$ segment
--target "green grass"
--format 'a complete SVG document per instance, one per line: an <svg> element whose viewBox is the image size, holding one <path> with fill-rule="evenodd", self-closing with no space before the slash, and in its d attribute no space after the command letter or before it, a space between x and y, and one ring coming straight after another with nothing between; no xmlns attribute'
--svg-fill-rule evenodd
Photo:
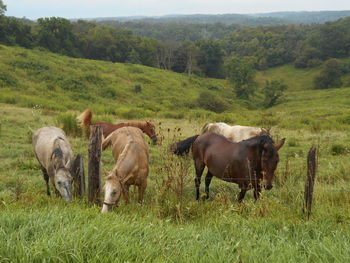
<svg viewBox="0 0 350 263"><path fill-rule="evenodd" d="M350 117L349 88L312 91L312 79L319 69L297 70L288 65L258 73L257 80L262 84L265 78L283 79L289 87L281 104L263 111L232 98L232 91L225 81L199 78L141 66L75 59L35 50L31 51L15 47L0 46L0 258L0 262L269 262L348 262L350 258L350 192L349 181ZM85 199L66 203L59 198L46 196L44 181L31 147L31 131L46 125L57 125L67 130L75 153L83 153L86 164L88 143L80 134L74 122L74 116L87 107L92 108L95 119L119 122L129 119L151 119L156 124L161 144L150 146L150 173L143 207L136 203L136 191L132 190L132 202L127 205L122 203L109 214L101 216L100 207L89 205ZM270 127L275 139L287 138L286 144L280 151L280 161L272 191L263 191L263 197L255 203L250 190L243 204L237 204L238 186L213 178L210 200L198 202L194 201L194 168L190 159L179 159L168 152L168 143L199 133L203 123L223 120L229 123ZM319 163L315 189L313 213L309 221L302 215L303 191L306 173L306 155L312 144L319 148ZM204 110L193 104L203 89L209 89L230 104L225 112L218 114ZM115 164L109 150L103 153L103 170L111 170ZM134 85L142 85L142 92L134 93ZM205 185L202 176L202 192ZM185 184L178 183L181 178Z"/></svg>
<svg viewBox="0 0 350 263"><path fill-rule="evenodd" d="M136 191L132 190L132 202L127 205L123 202L108 215L100 215L100 207L87 204L85 200L75 200L69 204L58 198L46 196L44 181L30 144L30 130L46 125L55 125L57 115L38 109L28 109L0 104L0 154L1 158L0 177L0 262L97 262L292 262L345 262L349 260L350 213L348 206L350 199L348 153L333 155L331 146L341 144L349 149L350 139L347 132L328 130L315 133L307 129L290 129L275 127L273 131L275 137L291 139L280 151L280 161L273 189L265 192L259 202L254 202L252 192L248 191L244 204L238 204L236 200L238 189L236 185L223 182L214 178L211 187L211 197L207 202L194 200L194 170L191 160L182 160L168 153L168 144L176 137L187 137L199 132L202 123L193 120L155 119L162 144L150 147L150 168L149 185L146 191L145 203L142 207L136 203ZM306 154L311 144L316 144L320 149L318 173L316 182L313 213L310 220L306 220L302 214L303 187L306 173ZM164 188L164 183L182 176L185 182L181 201L171 188ZM80 137L69 137L75 153L82 153L87 159L87 141ZM113 166L111 153L107 150L103 155L103 170L110 170ZM191 165L179 168L184 162ZM172 181L173 188L179 186ZM202 192L204 187L204 176L202 182ZM124 119L112 119L117 122Z"/></svg>

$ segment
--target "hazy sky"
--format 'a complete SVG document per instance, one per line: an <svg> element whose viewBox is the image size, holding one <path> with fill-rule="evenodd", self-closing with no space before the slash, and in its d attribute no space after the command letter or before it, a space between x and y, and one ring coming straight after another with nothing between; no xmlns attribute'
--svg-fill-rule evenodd
<svg viewBox="0 0 350 263"><path fill-rule="evenodd" d="M144 15L148 16L172 14L212 14L235 13L249 13L283 11L308 11L331 10L350 10L350 0L2 0L7 6L7 16L25 17L33 19L41 17L45 17L56 16L68 18L104 17L119 16L125 16Z"/></svg>

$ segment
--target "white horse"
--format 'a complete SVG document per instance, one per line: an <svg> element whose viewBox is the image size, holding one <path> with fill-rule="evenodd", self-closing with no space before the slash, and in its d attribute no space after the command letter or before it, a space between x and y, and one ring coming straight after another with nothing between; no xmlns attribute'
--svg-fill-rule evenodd
<svg viewBox="0 0 350 263"><path fill-rule="evenodd" d="M241 142L239 141L250 139L250 138L262 135L269 134L268 130L263 128L244 126L237 125L231 126L222 122L217 123L208 123L204 125L201 131L201 134L212 132L222 135L227 138L233 142ZM174 154L179 155L183 155L188 154L190 149L192 145L199 135L195 135L186 139L170 145L170 149Z"/></svg>
<svg viewBox="0 0 350 263"><path fill-rule="evenodd" d="M202 134L210 132L220 134L227 138L233 142L239 142L243 140L246 140L253 137L262 135L266 134L270 134L269 133L266 129L262 128L246 126L236 125L231 126L227 124L222 122L217 122L219 123L209 123L205 124L201 131L201 135Z"/></svg>
<svg viewBox="0 0 350 263"><path fill-rule="evenodd" d="M33 133L32 144L34 149L35 155L41 166L42 171L44 175L44 179L46 182L47 190L47 194L51 196L49 185L49 177L56 190L56 195L58 193L68 201L72 200L71 185L73 179L71 175L71 166L74 161L74 155L70 144L63 130L56 127L43 127Z"/></svg>

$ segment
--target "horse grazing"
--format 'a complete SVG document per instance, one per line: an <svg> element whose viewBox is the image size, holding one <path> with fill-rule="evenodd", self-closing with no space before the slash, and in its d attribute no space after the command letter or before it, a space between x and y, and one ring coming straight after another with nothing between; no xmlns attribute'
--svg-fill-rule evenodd
<svg viewBox="0 0 350 263"><path fill-rule="evenodd" d="M208 123L204 125L201 131L201 134L211 132L223 135L225 137L233 142L238 142L257 136L268 134L267 130L263 128L236 125L232 126L222 122L218 123ZM189 150L196 139L199 135L196 135L171 145L170 148L174 154L181 155L188 154Z"/></svg>
<svg viewBox="0 0 350 263"><path fill-rule="evenodd" d="M56 127L44 127L34 131L32 138L32 143L35 155L41 167L47 187L47 194L50 195L49 178L54 186L57 195L59 194L68 201L72 200L71 187L72 181L73 179L71 175L71 166L74 161L74 155L70 144L63 130Z"/></svg>
<svg viewBox="0 0 350 263"><path fill-rule="evenodd" d="M142 203L144 192L147 186L147 179L149 171L148 161L149 161L148 147L145 141L142 133L140 129L133 127L123 127L110 134L102 143L102 150L105 150L107 147L112 146L112 151L114 159L117 162L115 166L108 176L104 187L105 195L101 213L106 213L113 205L117 204L122 193L127 203L129 201L129 185L138 185L139 202Z"/></svg>
<svg viewBox="0 0 350 263"><path fill-rule="evenodd" d="M232 142L223 136L213 133L206 133L199 136L193 144L192 150L196 173L195 183L196 191L196 199L199 200L199 189L201 181L201 176L206 165L208 170L205 180L205 186L206 198L209 198L209 186L213 176L217 177L225 181L236 183L241 190L238 197L240 203L243 199L247 190L254 188L254 196L256 200L260 197L262 183L268 191L272 188L272 183L275 170L279 161L278 150L283 146L285 139L280 140L276 145L269 135L264 135L255 137L236 143Z"/></svg>
<svg viewBox="0 0 350 263"><path fill-rule="evenodd" d="M78 122L79 122L82 129L86 131L86 134L89 134L89 126L92 125L97 125L95 124L101 125L103 134L104 139L105 138L114 131L122 127L130 126L139 128L140 129L151 138L153 144L156 144L157 140L157 138L155 130L155 125L149 121L131 122L114 124L102 121L100 122L91 123L92 115L92 110L88 109L81 114L77 117Z"/></svg>

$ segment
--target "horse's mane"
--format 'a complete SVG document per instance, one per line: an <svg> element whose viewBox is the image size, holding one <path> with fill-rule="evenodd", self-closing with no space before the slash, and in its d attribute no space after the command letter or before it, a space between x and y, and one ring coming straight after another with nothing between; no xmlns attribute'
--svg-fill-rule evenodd
<svg viewBox="0 0 350 263"><path fill-rule="evenodd" d="M188 154L189 151L193 143L197 138L200 135L196 135L191 137L190 137L184 140L178 142L170 146L170 147L174 154L181 155Z"/></svg>
<svg viewBox="0 0 350 263"><path fill-rule="evenodd" d="M274 142L271 136L269 135L261 135L259 136L253 137L246 140L241 141L240 143L250 146L254 146L256 145L263 146L265 144L274 144Z"/></svg>
<svg viewBox="0 0 350 263"><path fill-rule="evenodd" d="M209 128L209 127L211 123L207 123L202 127L201 132L201 134L203 134L207 132L208 132Z"/></svg>

